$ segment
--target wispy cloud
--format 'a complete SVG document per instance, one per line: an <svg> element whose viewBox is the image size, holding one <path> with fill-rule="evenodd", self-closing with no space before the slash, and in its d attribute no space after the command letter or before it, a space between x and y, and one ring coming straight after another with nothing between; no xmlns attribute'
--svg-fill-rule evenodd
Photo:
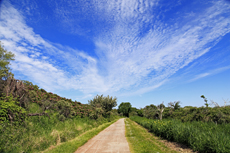
<svg viewBox="0 0 230 153"><path fill-rule="evenodd" d="M194 76L196 77L192 79L188 82L192 82L205 77L211 75L211 73L203 73L201 74L200 74L196 76Z"/></svg>
<svg viewBox="0 0 230 153"><path fill-rule="evenodd" d="M227 70L230 69L230 66L226 66L224 67L219 68L215 69L214 69L210 71L196 75L193 79L189 80L188 82L192 82L197 80L200 79L201 79L208 76L217 74Z"/></svg>
<svg viewBox="0 0 230 153"><path fill-rule="evenodd" d="M144 1L138 0L121 1L123 0L99 1L95 0L90 3L79 3L81 10L75 8L74 6L79 6L75 2L65 1L63 5L55 3L54 8L56 14L56 18L61 18L64 25L68 25L69 29L76 30L79 35L87 35L89 28L93 33L93 41L96 47L95 53L97 57L89 56L86 52L77 50L63 45L47 41L33 31L26 23L23 16L10 4L4 1L2 7L0 26L0 37L6 48L16 54L16 60L12 65L13 70L30 78L40 86L48 90L63 89L74 89L82 92L85 98L95 93L114 93L122 95L131 94L142 94L158 88L168 81L168 78L193 61L206 53L225 35L230 32L230 10L230 6L221 1L216 1L203 8L203 10L195 12L189 11L184 15L182 15L183 11L174 13L180 16L176 18L166 18L164 13L170 10L170 8L158 11L165 7L161 1L155 0ZM196 76L193 81L212 74L207 72ZM83 27L81 22L85 22L92 24L92 27ZM65 8L71 6L69 10ZM80 18L76 18L77 14ZM79 16L83 14L86 16Z"/></svg>

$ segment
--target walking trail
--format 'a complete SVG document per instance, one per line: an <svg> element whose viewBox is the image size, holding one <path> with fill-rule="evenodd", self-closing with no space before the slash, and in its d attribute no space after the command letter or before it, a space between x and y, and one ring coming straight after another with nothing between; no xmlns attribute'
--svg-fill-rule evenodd
<svg viewBox="0 0 230 153"><path fill-rule="evenodd" d="M76 151L75 153L130 153L129 148L129 146L125 136L125 128L124 117L123 119L119 119L119 120L102 131L96 136L90 140Z"/></svg>

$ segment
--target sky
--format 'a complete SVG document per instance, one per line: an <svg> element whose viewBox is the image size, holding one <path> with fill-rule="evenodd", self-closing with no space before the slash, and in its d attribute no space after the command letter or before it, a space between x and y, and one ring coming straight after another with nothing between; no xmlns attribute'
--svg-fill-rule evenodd
<svg viewBox="0 0 230 153"><path fill-rule="evenodd" d="M194 106L199 107L204 106L204 100L199 96L204 95L210 103L211 99L223 107L225 100L230 106L230 0L195 0L191 1L183 0L68 0L0 0L0 40L5 49L15 54L15 61L11 62L12 71L17 79L27 80L48 91L70 99L79 101L85 104L97 94L116 96L118 100L118 105L122 102L130 102L134 108L142 108L151 104L157 105L163 102L166 106L169 102L180 101L182 106Z"/></svg>

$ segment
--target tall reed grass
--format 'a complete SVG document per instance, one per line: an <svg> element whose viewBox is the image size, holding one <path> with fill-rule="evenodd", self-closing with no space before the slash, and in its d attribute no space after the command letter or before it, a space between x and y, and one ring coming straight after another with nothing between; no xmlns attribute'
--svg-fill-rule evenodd
<svg viewBox="0 0 230 153"><path fill-rule="evenodd" d="M230 152L230 124L224 124L218 125L214 123L210 122L211 123L199 122L186 122L184 123L180 121L176 120L156 120L144 118L144 117L133 116L129 118L136 122L149 130L158 136L168 139L168 140L177 142L185 144L190 147L195 151L197 151L207 153L226 153Z"/></svg>

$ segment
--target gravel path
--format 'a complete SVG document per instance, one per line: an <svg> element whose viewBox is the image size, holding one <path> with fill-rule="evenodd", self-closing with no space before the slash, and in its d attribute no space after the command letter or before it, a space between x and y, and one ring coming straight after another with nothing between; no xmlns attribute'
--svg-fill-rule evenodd
<svg viewBox="0 0 230 153"><path fill-rule="evenodd" d="M75 153L130 153L129 148L129 146L125 136L125 128L124 117L123 119L119 119L118 121L111 125L109 127L102 131L96 136L87 142L86 144L79 148L78 149Z"/></svg>

